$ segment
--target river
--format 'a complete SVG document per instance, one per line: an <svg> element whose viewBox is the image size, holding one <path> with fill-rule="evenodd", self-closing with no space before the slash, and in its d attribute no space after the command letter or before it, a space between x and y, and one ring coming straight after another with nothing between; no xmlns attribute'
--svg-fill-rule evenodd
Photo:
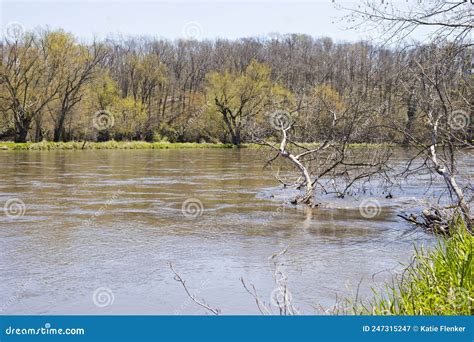
<svg viewBox="0 0 474 342"><path fill-rule="evenodd" d="M289 288L295 306L304 314L319 314L336 303L336 298L354 297L358 287L360 297L369 296L371 287L378 287L402 269L401 263L409 262L414 244L432 245L434 238L412 227L396 216L401 211L417 207L429 181L427 176L412 179L403 189L394 190L394 199L378 198L382 210L374 218L364 218L359 209L360 198L332 199L329 206L308 211L285 205L281 197L282 191L270 170L265 170L257 152L251 149L185 149L177 150L23 151L3 151L0 155L2 178L0 184L0 205L13 198L26 204L21 214L0 213L0 310L2 314L205 314L204 310L189 299L180 284L174 280L167 262L172 262L192 292L211 306L220 308L223 314L259 314L254 300L244 289L239 278L254 285L264 301L270 303L270 295L275 288L269 256L289 246L287 253L280 258L280 268L287 275ZM466 159L464 173L472 169L472 160ZM104 298L97 298L98 292L105 291ZM403 161L405 157L401 151L397 160Z"/></svg>

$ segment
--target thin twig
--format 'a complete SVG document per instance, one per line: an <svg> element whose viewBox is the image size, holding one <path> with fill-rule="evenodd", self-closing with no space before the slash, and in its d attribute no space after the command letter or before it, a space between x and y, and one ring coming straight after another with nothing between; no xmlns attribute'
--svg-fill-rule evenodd
<svg viewBox="0 0 474 342"><path fill-rule="evenodd" d="M197 299L197 297L192 294L191 294L186 285L184 280L182 278L177 272L174 268L173 264L169 261L169 266L175 276L174 279L180 283L183 287L185 289L186 293L190 299L200 306L211 312L215 315L219 315L221 310L217 308L213 308L208 305L202 300Z"/></svg>

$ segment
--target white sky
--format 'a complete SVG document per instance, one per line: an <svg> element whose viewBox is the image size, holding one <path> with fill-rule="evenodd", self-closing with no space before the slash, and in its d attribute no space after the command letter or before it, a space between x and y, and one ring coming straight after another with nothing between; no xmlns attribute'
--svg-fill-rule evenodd
<svg viewBox="0 0 474 342"><path fill-rule="evenodd" d="M9 1L1 0L1 26L3 31L11 22L19 23L27 30L48 26L51 29L61 28L83 39L90 40L94 37L102 38L111 34L136 35L143 35L168 38L196 37L200 39L221 37L226 38L236 38L254 36L263 36L273 33L303 33L318 37L326 36L338 41L352 41L369 38L367 33L347 29L347 24L342 20L345 12L337 9L331 0L284 1L280 0L252 1L247 0L239 1L219 0L203 1L199 0L177 1L161 1L157 0L139 1L73 1L69 0L53 1L29 1L25 0ZM358 1L337 0L336 2L348 7L354 7ZM405 5L405 1L399 1L401 6Z"/></svg>

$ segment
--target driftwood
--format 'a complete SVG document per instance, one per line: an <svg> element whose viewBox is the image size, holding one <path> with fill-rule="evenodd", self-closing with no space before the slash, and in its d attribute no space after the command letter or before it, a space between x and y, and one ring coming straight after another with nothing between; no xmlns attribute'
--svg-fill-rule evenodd
<svg viewBox="0 0 474 342"><path fill-rule="evenodd" d="M403 215L396 215L399 217L417 226L422 228L427 231L435 234L450 235L450 224L451 220L449 218L450 216L442 212L437 208L424 209L418 217L413 214L407 216Z"/></svg>

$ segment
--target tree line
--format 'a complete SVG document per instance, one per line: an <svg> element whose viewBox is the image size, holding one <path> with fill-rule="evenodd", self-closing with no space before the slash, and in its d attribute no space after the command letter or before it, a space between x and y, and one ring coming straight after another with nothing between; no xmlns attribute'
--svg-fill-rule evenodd
<svg viewBox="0 0 474 342"><path fill-rule="evenodd" d="M355 111L364 112L364 121L357 122L357 134L351 137L349 143L372 142L408 143L408 138L423 141L430 139L429 130L424 129L429 124L423 114L427 90L431 85L423 73L442 73L444 90L449 93L449 108L471 113L472 90L471 57L469 49L459 48L456 42L441 42L393 47L378 46L367 42L348 43L296 34L279 35L263 38L247 38L235 40L218 39L210 41L156 39L140 37L116 38L84 43L62 30L51 31L39 29L2 42L0 93L0 139L19 142L48 140L55 141L75 141L133 140L183 142L221 142L236 144L275 137L275 126L283 120L292 121L293 139L300 142L323 141L330 131L334 139L344 136L344 127L334 127L336 113ZM471 125L466 125L456 134L460 141L472 141Z"/></svg>

